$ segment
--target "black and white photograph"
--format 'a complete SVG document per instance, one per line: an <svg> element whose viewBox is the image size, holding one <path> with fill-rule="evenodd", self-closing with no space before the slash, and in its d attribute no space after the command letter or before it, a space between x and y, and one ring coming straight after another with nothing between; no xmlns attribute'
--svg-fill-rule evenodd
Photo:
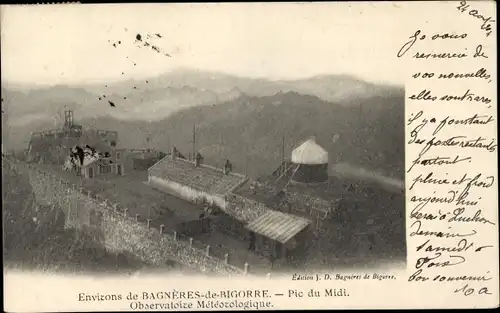
<svg viewBox="0 0 500 313"><path fill-rule="evenodd" d="M331 271L406 268L405 151L405 88L400 70L391 60L395 54L380 43L386 39L372 35L370 22L343 19L304 12L296 5L288 8L249 6L242 12L236 4L221 10L216 4L202 5L175 5L152 9L127 5L115 15L110 5L32 10L14 6L2 9L2 68L1 72L3 247L4 269L78 275L139 275L143 273L220 276L246 275L264 277L293 273L296 280L307 279L308 274ZM326 22L309 23L315 18Z"/></svg>

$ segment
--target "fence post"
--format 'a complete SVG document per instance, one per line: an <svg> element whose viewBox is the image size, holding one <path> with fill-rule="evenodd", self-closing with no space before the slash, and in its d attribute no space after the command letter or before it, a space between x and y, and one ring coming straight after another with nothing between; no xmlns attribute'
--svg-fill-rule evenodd
<svg viewBox="0 0 500 313"><path fill-rule="evenodd" d="M226 253L224 256L224 261L226 265L229 265L229 253Z"/></svg>
<svg viewBox="0 0 500 313"><path fill-rule="evenodd" d="M244 264L244 273L245 275L248 274L249 270L249 265L246 261Z"/></svg>
<svg viewBox="0 0 500 313"><path fill-rule="evenodd" d="M193 246L193 239L191 236L189 239L189 247L192 248Z"/></svg>
<svg viewBox="0 0 500 313"><path fill-rule="evenodd" d="M117 203L114 203L113 205L113 209L116 213L117 211Z"/></svg>
<svg viewBox="0 0 500 313"><path fill-rule="evenodd" d="M147 219L147 227L149 230L150 227L151 219Z"/></svg>
<svg viewBox="0 0 500 313"><path fill-rule="evenodd" d="M209 257L210 255L210 245L207 245L206 248L206 256Z"/></svg>
<svg viewBox="0 0 500 313"><path fill-rule="evenodd" d="M135 216L136 221L139 221L140 214L139 216L138 212Z"/></svg>
<svg viewBox="0 0 500 313"><path fill-rule="evenodd" d="M124 211L124 217L127 217L128 215L128 213L129 209L127 208L125 208Z"/></svg>
<svg viewBox="0 0 500 313"><path fill-rule="evenodd" d="M175 231L173 231L173 237L174 241L177 241L177 232Z"/></svg>
<svg viewBox="0 0 500 313"><path fill-rule="evenodd" d="M164 230L164 226L165 228L164 224L161 224L160 227L160 234L163 234Z"/></svg>

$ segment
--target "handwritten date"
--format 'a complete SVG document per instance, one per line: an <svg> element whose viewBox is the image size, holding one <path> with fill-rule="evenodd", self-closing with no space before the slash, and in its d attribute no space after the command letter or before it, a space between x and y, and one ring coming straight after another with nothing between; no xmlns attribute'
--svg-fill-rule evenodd
<svg viewBox="0 0 500 313"><path fill-rule="evenodd" d="M490 36L492 32L492 25L497 22L490 16L491 17L486 17L479 12L478 10L471 8L471 6L466 2L468 1L461 1L459 6L457 8L460 12L465 13L477 19L482 22L480 29L485 32L486 37Z"/></svg>

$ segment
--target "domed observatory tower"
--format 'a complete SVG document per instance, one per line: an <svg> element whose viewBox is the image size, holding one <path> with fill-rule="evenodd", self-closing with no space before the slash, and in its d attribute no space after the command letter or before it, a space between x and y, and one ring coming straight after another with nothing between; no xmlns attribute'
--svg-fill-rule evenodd
<svg viewBox="0 0 500 313"><path fill-rule="evenodd" d="M328 181L328 152L316 143L314 138L311 138L292 151L291 160L293 164L297 165L297 168L292 178L292 181L300 183L322 183Z"/></svg>

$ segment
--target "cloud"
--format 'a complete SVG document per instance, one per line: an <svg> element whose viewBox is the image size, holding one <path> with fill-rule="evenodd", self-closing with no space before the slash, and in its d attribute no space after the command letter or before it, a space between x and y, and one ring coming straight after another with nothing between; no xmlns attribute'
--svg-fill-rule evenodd
<svg viewBox="0 0 500 313"><path fill-rule="evenodd" d="M369 80L393 82L400 82L400 68L394 59L394 50L406 36L404 20L412 11L395 8L389 4L360 4L355 5L326 4L217 4L181 5L155 4L107 6L103 5L75 6L61 6L56 10L24 7L6 7L3 13L2 28L2 74L8 80L20 82L40 82L54 84L105 81L145 77L162 73L179 66L227 72L233 74L254 77L285 78L298 78L321 74L351 73ZM172 56L156 53L149 49L137 49L136 34L162 34L151 43ZM122 41L116 48L109 43Z"/></svg>
<svg viewBox="0 0 500 313"><path fill-rule="evenodd" d="M18 117L9 117L7 120L7 125L15 127L24 126L32 124L36 122L45 121L54 121L55 124L56 122L54 116L48 114L40 113L36 113L34 114L29 114Z"/></svg>

